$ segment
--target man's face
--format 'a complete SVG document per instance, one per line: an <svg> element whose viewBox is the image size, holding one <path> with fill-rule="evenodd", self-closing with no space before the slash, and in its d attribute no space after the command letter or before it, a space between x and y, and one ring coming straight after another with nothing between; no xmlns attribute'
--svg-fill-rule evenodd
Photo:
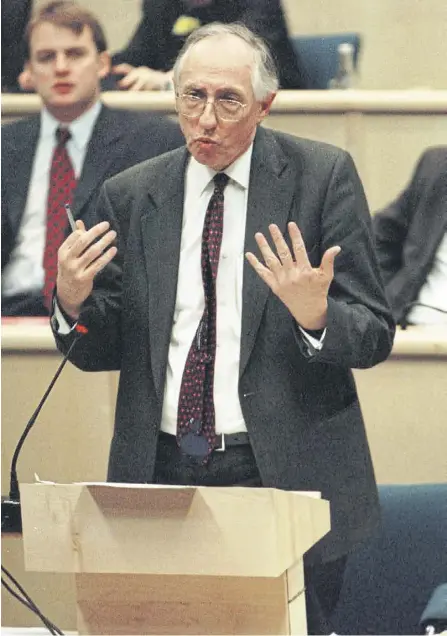
<svg viewBox="0 0 447 636"><path fill-rule="evenodd" d="M67 28L58 26L43 21L32 30L30 41L30 56L26 66L33 86L50 112L59 120L68 122L78 117L91 107L98 97L100 92L99 80L109 72L110 61L107 53L98 53L92 35L91 29L87 25L79 35Z"/></svg>
<svg viewBox="0 0 447 636"><path fill-rule="evenodd" d="M255 136L257 125L267 115L274 97L274 93L261 102L255 100L251 80L253 53L247 44L232 34L207 38L193 46L185 57L176 89L179 96L185 93L207 98L208 100L227 99L237 100L245 105L241 118L237 121L224 121L217 116L212 103L207 104L202 115L194 118L188 118L179 111L179 121L189 150L197 161L216 170L222 170L232 163L246 151Z"/></svg>

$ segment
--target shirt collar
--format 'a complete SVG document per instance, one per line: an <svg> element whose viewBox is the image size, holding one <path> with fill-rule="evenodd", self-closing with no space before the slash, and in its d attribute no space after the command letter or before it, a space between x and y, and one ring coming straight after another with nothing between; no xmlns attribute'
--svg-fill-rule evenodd
<svg viewBox="0 0 447 636"><path fill-rule="evenodd" d="M194 189L199 197L204 191L218 172L209 167L196 161L191 155L187 172L188 182ZM223 171L235 182L244 189L248 189L249 183L251 163L253 148L252 142L247 150Z"/></svg>
<svg viewBox="0 0 447 636"><path fill-rule="evenodd" d="M89 141L101 109L103 104L98 100L93 106L79 117L68 124L59 121L44 107L41 112L41 120L40 137L54 140L56 130L59 126L68 128L72 136L71 140L79 150L83 150Z"/></svg>

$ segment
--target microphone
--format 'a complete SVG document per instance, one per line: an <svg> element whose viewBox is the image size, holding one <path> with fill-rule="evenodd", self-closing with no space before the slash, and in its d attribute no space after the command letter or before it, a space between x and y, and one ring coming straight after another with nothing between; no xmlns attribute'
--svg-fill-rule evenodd
<svg viewBox="0 0 447 636"><path fill-rule="evenodd" d="M24 443L51 391L53 387L60 375L75 345L84 334L88 333L88 329L83 325L77 324L73 327L77 334L63 358L42 398L27 424L18 442L13 455L10 471L10 484L9 497L2 497L1 506L1 531L9 533L21 533L22 527L20 500L20 493L17 472L17 464L20 453Z"/></svg>

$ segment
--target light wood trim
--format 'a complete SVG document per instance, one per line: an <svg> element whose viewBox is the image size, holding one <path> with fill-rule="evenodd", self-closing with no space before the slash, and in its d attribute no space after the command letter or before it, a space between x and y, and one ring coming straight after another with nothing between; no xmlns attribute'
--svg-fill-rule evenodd
<svg viewBox="0 0 447 636"><path fill-rule="evenodd" d="M40 318L30 318L2 319L1 330L2 352L33 351L48 351L52 352L57 350L52 332L49 323L49 319L44 317Z"/></svg>
<svg viewBox="0 0 447 636"><path fill-rule="evenodd" d="M2 319L2 351L56 351L54 340L50 327L46 318L20 318L16 319ZM398 329L396 335L391 357L402 356L418 356L447 357L447 327L441 326L410 326L406 330Z"/></svg>
<svg viewBox="0 0 447 636"><path fill-rule="evenodd" d="M397 330L393 349L391 357L409 356L410 357L428 356L433 357L447 357L447 326L430 326L413 326L409 327L405 330L399 329Z"/></svg>
<svg viewBox="0 0 447 636"><path fill-rule="evenodd" d="M336 91L320 90L322 91L280 91L277 96L273 105L272 112L306 112L343 113L347 112L390 113L416 113L420 114L447 113L447 90L398 90L394 91L384 90L358 90ZM102 93L103 102L111 107L135 110L159 111L175 114L175 106L174 95L169 92L129 92L111 91ZM13 94L2 94L2 116L6 118L9 116L26 115L38 112L41 106L40 96L33 94L21 95Z"/></svg>

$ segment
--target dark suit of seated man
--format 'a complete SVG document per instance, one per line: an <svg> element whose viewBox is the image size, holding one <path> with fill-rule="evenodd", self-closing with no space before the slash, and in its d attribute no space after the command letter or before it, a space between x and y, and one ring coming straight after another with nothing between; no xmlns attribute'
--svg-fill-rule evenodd
<svg viewBox="0 0 447 636"><path fill-rule="evenodd" d="M54 254L68 231L64 203L70 203L75 218L88 222L92 214L101 185L108 178L137 163L182 145L184 140L178 125L165 118L104 107L100 100L100 80L109 73L110 63L102 27L90 12L72 3L53 2L41 9L31 21L27 33L28 48L26 68L36 90L42 98L43 106L41 114L3 126L2 134L2 315L48 315L48 303L54 282L50 250ZM56 137L58 128L67 131L70 139L58 144ZM59 237L53 235L54 225L59 226ZM58 177L62 179L62 190L56 186Z"/></svg>
<svg viewBox="0 0 447 636"><path fill-rule="evenodd" d="M427 149L420 159L409 184L393 203L373 216L373 225L379 259L386 288L386 292L396 320L403 324L447 324L447 145Z"/></svg>

